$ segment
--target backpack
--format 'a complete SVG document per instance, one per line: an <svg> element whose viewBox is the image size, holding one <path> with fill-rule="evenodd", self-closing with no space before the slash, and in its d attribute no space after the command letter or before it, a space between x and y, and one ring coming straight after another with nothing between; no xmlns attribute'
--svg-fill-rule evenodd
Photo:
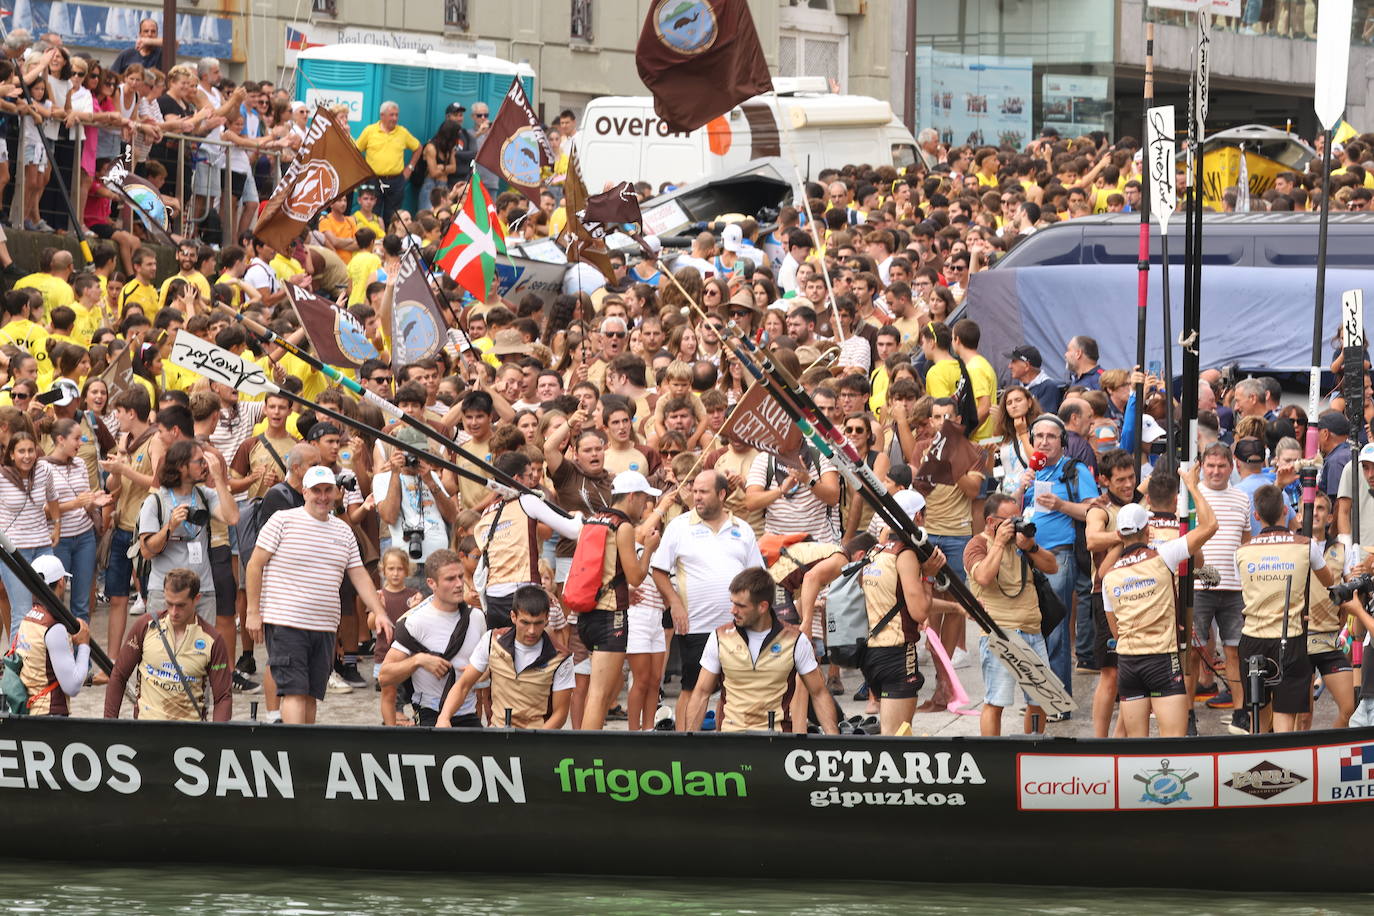
<svg viewBox="0 0 1374 916"><path fill-rule="evenodd" d="M867 641L887 626L904 607L904 601L900 601L873 627L869 626L867 608L862 585L862 571L883 547L875 547L862 558L845 565L840 574L831 584L826 601L826 648L831 662L844 667L857 668L862 665Z"/></svg>
<svg viewBox="0 0 1374 916"><path fill-rule="evenodd" d="M240 519L236 527L241 561L246 565L247 557L250 557L261 529L267 518L259 511L264 497L256 497L246 502L240 513ZM264 434L256 437L266 449L282 471L283 475L287 473L286 465ZM286 481L282 481L272 486L282 485Z"/></svg>
<svg viewBox="0 0 1374 916"><path fill-rule="evenodd" d="M21 678L23 660L17 651L18 638L17 633L10 649L0 659L0 715L24 716L30 714L31 707L36 700L60 686L55 680L36 695L30 695L28 688Z"/></svg>
<svg viewBox="0 0 1374 916"><path fill-rule="evenodd" d="M1091 553L1087 548L1085 522L1071 519L1075 534L1074 555L1078 573L1091 576L1093 567ZM1061 482L1065 486L1070 502L1078 503L1080 499L1077 471L1082 462L1068 456L1061 473Z"/></svg>
<svg viewBox="0 0 1374 916"><path fill-rule="evenodd" d="M606 509L592 516L585 521L579 535L567 580L564 584L562 602L565 610L580 613L593 611L605 588L617 585L624 581L624 574L617 563L617 572L610 582L602 584L602 573L606 551L616 549L614 535L620 524L628 519L621 513L612 509Z"/></svg>

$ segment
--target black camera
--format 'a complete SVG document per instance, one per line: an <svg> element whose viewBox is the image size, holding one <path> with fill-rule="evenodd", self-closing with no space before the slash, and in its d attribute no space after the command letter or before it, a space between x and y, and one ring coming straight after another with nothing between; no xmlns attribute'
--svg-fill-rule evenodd
<svg viewBox="0 0 1374 916"><path fill-rule="evenodd" d="M346 470L341 470L336 477L337 484L341 490L348 491L356 490L358 486L357 476L354 472Z"/></svg>
<svg viewBox="0 0 1374 916"><path fill-rule="evenodd" d="M403 531L407 546L408 555L411 560L420 561L423 557L423 551L424 531L423 527L413 527L406 526Z"/></svg>
<svg viewBox="0 0 1374 916"><path fill-rule="evenodd" d="M1367 574L1362 574L1331 587L1328 592L1332 601L1337 604L1343 603L1359 595L1366 599L1374 589L1374 578Z"/></svg>
<svg viewBox="0 0 1374 916"><path fill-rule="evenodd" d="M1016 535L1022 535L1033 540L1037 530L1035 523L1020 517L1015 517L1010 520L1014 531Z"/></svg>
<svg viewBox="0 0 1374 916"><path fill-rule="evenodd" d="M187 514L186 522L192 525L203 526L208 523L210 516L209 510L205 508L190 508Z"/></svg>
<svg viewBox="0 0 1374 916"><path fill-rule="evenodd" d="M413 469L418 468L419 464L419 458L412 454L407 454L404 458L404 466Z"/></svg>

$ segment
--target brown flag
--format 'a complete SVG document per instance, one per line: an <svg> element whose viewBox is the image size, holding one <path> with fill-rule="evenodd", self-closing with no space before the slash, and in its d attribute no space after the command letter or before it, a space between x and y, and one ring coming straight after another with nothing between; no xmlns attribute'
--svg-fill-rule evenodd
<svg viewBox="0 0 1374 916"><path fill-rule="evenodd" d="M587 225L583 223L582 216L588 204L589 196L580 174L580 168L575 149L571 154L564 189L564 204L566 215L566 225L561 236L567 239L566 255L569 263L586 262L597 268L604 276L609 285L617 282L604 242L605 227L598 223Z"/></svg>
<svg viewBox="0 0 1374 916"><path fill-rule="evenodd" d="M803 467L801 456L803 446L801 431L769 393L756 382L749 387L728 416L719 433L724 440L748 445L775 457L785 466L798 469Z"/></svg>
<svg viewBox="0 0 1374 916"><path fill-rule="evenodd" d="M914 486L923 493L928 495L935 485L954 485L957 480L984 461L984 453L968 439L958 425L947 419L936 433L925 452L924 457L913 479Z"/></svg>
<svg viewBox="0 0 1374 916"><path fill-rule="evenodd" d="M397 280L392 308L392 351L393 364L398 367L435 356L443 347L447 339L447 322L438 304L427 276L428 269L413 246L407 246L400 256Z"/></svg>
<svg viewBox="0 0 1374 916"><path fill-rule="evenodd" d="M639 200L632 184L627 181L623 181L604 192L589 196L586 200L583 212L579 215L585 224L596 223L604 225L613 224L640 223L642 219Z"/></svg>
<svg viewBox="0 0 1374 916"><path fill-rule="evenodd" d="M774 89L746 0L652 0L636 49L638 73L655 98L655 110L671 131L686 132L696 129L748 99Z"/></svg>
<svg viewBox="0 0 1374 916"><path fill-rule="evenodd" d="M513 81L475 158L476 163L494 172L537 205L540 199L541 183L554 162L553 150L517 76Z"/></svg>
<svg viewBox="0 0 1374 916"><path fill-rule="evenodd" d="M108 392L108 403L112 403L126 391L137 388L146 391L140 382L136 380L132 360L132 348L141 344L134 343L121 349L112 362L98 377L104 381ZM155 406L150 399L150 407Z"/></svg>
<svg viewBox="0 0 1374 916"><path fill-rule="evenodd" d="M376 177L350 137L331 114L322 108L317 108L308 126L304 140L294 160L261 212L255 234L280 251L285 251L311 220L341 194L345 194L364 181Z"/></svg>
<svg viewBox="0 0 1374 916"><path fill-rule="evenodd" d="M357 371L366 360L379 357L378 351L367 338L360 324L346 311L338 308L332 303L298 286L287 283L293 304L305 330L313 351L320 360L332 366Z"/></svg>

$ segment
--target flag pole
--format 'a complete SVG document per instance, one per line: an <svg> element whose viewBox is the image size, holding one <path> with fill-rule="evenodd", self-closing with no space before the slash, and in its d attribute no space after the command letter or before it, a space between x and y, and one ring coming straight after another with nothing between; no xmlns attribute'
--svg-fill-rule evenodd
<svg viewBox="0 0 1374 916"><path fill-rule="evenodd" d="M1150 188L1145 188L1141 196L1141 213L1138 248L1137 314L1136 369L1142 372L1145 368L1150 242ZM1145 393L1143 381L1135 385L1136 408L1132 428L1135 466L1139 474L1144 453L1142 438ZM1153 23L1146 21L1146 47L1143 100L1146 113L1146 130L1148 136L1149 126L1148 110L1152 107L1153 95L1153 48L1154 34ZM1141 156L1148 175L1149 169L1149 158L1148 151Z"/></svg>

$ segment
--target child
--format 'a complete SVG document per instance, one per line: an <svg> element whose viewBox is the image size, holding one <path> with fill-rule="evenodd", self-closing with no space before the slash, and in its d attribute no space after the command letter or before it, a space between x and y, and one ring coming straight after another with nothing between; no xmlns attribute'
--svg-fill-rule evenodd
<svg viewBox="0 0 1374 916"><path fill-rule="evenodd" d="M412 574L412 566L405 549L391 547L384 552L381 559L382 586L380 593L384 611L393 625L421 598L418 590L405 586L405 579ZM403 718L398 722L397 710L404 705L398 701L396 686L381 687L381 712L384 725L411 725L409 718ZM375 681L379 673L382 661L392 645L382 631L373 615L369 615L368 626L376 635L373 676Z"/></svg>
<svg viewBox="0 0 1374 916"><path fill-rule="evenodd" d="M23 225L25 229L37 231L50 231L49 226L39 218L39 201L52 173L41 134L41 122L52 116L52 107L48 100L46 77L38 76L28 84L31 101L24 108L28 113L22 120L22 141L24 150L25 174Z"/></svg>

